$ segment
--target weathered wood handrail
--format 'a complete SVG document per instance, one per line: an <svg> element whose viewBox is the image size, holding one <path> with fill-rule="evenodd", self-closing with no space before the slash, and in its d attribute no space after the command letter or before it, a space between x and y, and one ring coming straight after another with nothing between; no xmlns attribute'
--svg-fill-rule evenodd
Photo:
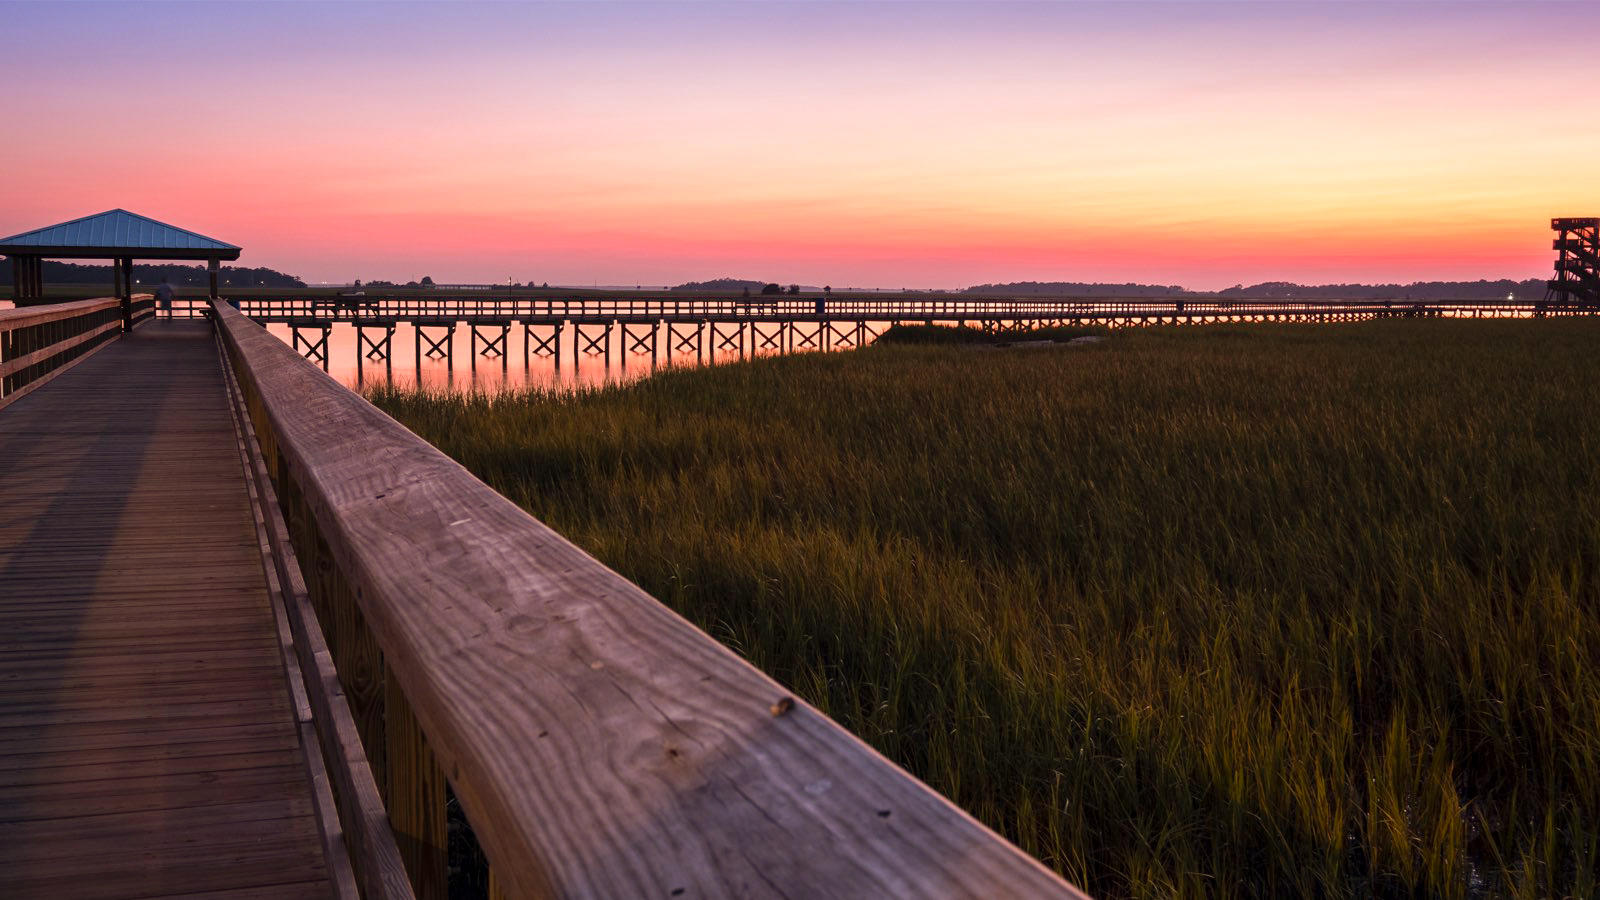
<svg viewBox="0 0 1600 900"><path fill-rule="evenodd" d="M27 394L91 354L123 331L122 302L113 297L71 302L0 310L0 409ZM136 309L150 295L136 295L134 299Z"/></svg>
<svg viewBox="0 0 1600 900"><path fill-rule="evenodd" d="M419 897L441 896L446 777L490 861L498 889L507 896L616 897L1082 896L1075 889L622 577L603 566L312 365L227 304L213 304L214 315L285 513L307 583Z"/></svg>

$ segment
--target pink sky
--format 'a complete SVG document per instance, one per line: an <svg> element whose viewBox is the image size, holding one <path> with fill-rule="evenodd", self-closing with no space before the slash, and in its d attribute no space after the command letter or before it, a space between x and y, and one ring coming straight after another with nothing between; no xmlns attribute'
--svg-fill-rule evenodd
<svg viewBox="0 0 1600 900"><path fill-rule="evenodd" d="M1186 4L965 5L24 4L7 7L12 33L33 36L0 61L29 124L0 142L0 235L120 206L244 246L243 265L268 265L314 281L359 278L667 284L726 275L816 284L939 287L1012 280L1138 281L1206 288L1271 279L1311 282L1543 276L1550 267L1548 217L1600 214L1600 121L1591 99L1600 10L1597 4Z"/></svg>

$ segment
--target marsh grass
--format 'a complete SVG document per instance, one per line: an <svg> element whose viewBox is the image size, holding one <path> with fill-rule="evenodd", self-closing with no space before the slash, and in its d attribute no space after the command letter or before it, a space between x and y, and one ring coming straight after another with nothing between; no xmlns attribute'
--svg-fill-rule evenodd
<svg viewBox="0 0 1600 900"><path fill-rule="evenodd" d="M1085 325L1060 325L1009 331L988 331L967 326L921 325L898 323L890 326L874 342L879 345L912 344L935 345L1008 345L1013 343L1045 341L1064 342L1083 337L1106 336L1111 332L1103 326Z"/></svg>
<svg viewBox="0 0 1600 900"><path fill-rule="evenodd" d="M1092 346L973 354L954 347L888 346L667 373L631 384L568 394L533 392L492 397L381 392L372 400L539 517L733 647L943 793L1090 891L1109 896L1594 896L1600 846L1600 323L1573 321L1418 321L1140 331Z"/></svg>

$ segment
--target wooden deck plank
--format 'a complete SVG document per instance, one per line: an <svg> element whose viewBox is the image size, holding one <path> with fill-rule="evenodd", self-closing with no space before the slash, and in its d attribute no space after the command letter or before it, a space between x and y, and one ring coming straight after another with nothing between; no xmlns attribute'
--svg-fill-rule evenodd
<svg viewBox="0 0 1600 900"><path fill-rule="evenodd" d="M299 746L296 739L274 735L264 735L247 740L238 738L162 744L140 747L90 748L73 747L50 752L29 752L21 750L0 757L0 779L6 778L3 773L15 769L33 770L54 767L89 765L116 766L164 760L181 760L193 757L223 756L231 753L293 750Z"/></svg>
<svg viewBox="0 0 1600 900"><path fill-rule="evenodd" d="M205 323L155 323L114 343L0 413L0 650L0 896L69 898L178 896L301 897L328 895L327 871L307 772L215 344Z"/></svg>
<svg viewBox="0 0 1600 900"><path fill-rule="evenodd" d="M195 670L205 671L206 677L223 681L274 677L272 668L248 658L236 663L221 661L199 665L175 665L160 667L131 663L121 666L100 666L91 669L79 668L69 673L38 672L27 668L0 670L0 684L11 684L26 689L52 688L63 691L100 688L122 688L137 689L145 685L159 687L164 685L193 683Z"/></svg>
<svg viewBox="0 0 1600 900"><path fill-rule="evenodd" d="M156 810L27 822L0 823L0 842L11 844L44 838L53 843L64 838L107 837L129 834L140 834L170 838L179 843L190 840L189 830L204 831L234 821L292 820L306 816L310 810L309 802L299 798L276 798L264 801L197 807L182 811L189 829L178 831L163 827L171 822L173 811Z"/></svg>
<svg viewBox="0 0 1600 900"><path fill-rule="evenodd" d="M297 876L315 876L323 871L322 860L314 841L301 834L287 840L241 845L210 856L197 856L180 848L165 853L93 856L85 860L21 860L0 877L0 889L11 891L10 896L23 897L49 896L54 900L109 900L190 891L225 890L282 883ZM319 893L325 897L329 893L324 882ZM304 896L319 896L315 891Z"/></svg>
<svg viewBox="0 0 1600 900"><path fill-rule="evenodd" d="M87 686L49 690L47 696L0 697L0 710L10 713L38 710L115 708L132 709L156 705L167 706L205 702L241 702L260 697L281 698L281 681L270 673L258 672L252 677L208 680L204 683L174 682L111 687Z"/></svg>
<svg viewBox="0 0 1600 900"><path fill-rule="evenodd" d="M36 737L0 741L0 755L36 752L48 754L112 748L120 749L164 746L181 748L186 742L203 743L214 741L250 741L276 735L281 731L275 723L269 726L253 721L218 721L213 718L181 726L164 723L159 728L139 730L117 727L108 728L105 723L58 727Z"/></svg>
<svg viewBox="0 0 1600 900"><path fill-rule="evenodd" d="M25 657L19 656L10 661L0 658L0 675L16 672L25 672L32 676L50 676L59 674L63 678L79 675L145 669L161 672L166 672L181 668L203 670L215 665L238 664L243 661L261 661L261 655L252 648L221 648L203 646L198 648L178 648L76 657L69 670L41 669Z"/></svg>
<svg viewBox="0 0 1600 900"><path fill-rule="evenodd" d="M33 785L0 789L0 821L13 822L162 809L182 811L196 806L266 800L282 796L306 780L302 766L244 770L240 772L191 773L119 780L113 779L65 785ZM0 848L0 858L7 858L20 848ZM85 847L80 849L86 857L101 848Z"/></svg>
<svg viewBox="0 0 1600 900"><path fill-rule="evenodd" d="M120 782L131 778L152 777L180 774L202 774L265 768L294 767L300 764L297 747L273 750L262 750L252 747L242 752L222 753L213 755L187 754L176 758L120 762L111 767L97 762L66 766L60 758L51 764L24 770L0 770L0 789L57 784L84 784L96 780L107 780L107 773L115 773L115 781Z"/></svg>
<svg viewBox="0 0 1600 900"><path fill-rule="evenodd" d="M321 882L268 885L244 889L230 889L225 891L159 895L147 900L297 900L301 898L318 896L324 886Z"/></svg>

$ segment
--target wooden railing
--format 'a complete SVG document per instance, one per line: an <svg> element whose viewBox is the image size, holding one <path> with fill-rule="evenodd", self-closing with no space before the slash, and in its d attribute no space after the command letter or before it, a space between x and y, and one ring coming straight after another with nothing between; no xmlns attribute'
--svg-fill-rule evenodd
<svg viewBox="0 0 1600 900"><path fill-rule="evenodd" d="M238 309L256 321L264 322L517 320L529 322L684 321L872 320L876 321L1091 320L1238 315L1284 316L1347 313L1383 314L1397 310L1442 312L1484 311L1507 314L1531 312L1543 304L1533 300L1414 301L1175 298L798 298L778 296L744 298L728 297L492 298L468 296L410 297L371 297L355 298L247 298L236 301Z"/></svg>
<svg viewBox="0 0 1600 900"><path fill-rule="evenodd" d="M20 398L87 357L124 331L124 312L122 302L115 297L0 310L0 409ZM134 295L131 308L133 323L136 327L153 316L153 299L148 295Z"/></svg>
<svg viewBox="0 0 1600 900"><path fill-rule="evenodd" d="M686 621L490 489L453 461L308 363L232 307L214 303L215 321L281 508L308 592L417 897L444 897L447 857L445 792L453 791L491 866L493 894L520 897L1082 897L1075 889Z"/></svg>
<svg viewBox="0 0 1600 900"><path fill-rule="evenodd" d="M129 307L129 316L133 329L156 318L156 302L153 295L143 294L137 294L132 297Z"/></svg>

